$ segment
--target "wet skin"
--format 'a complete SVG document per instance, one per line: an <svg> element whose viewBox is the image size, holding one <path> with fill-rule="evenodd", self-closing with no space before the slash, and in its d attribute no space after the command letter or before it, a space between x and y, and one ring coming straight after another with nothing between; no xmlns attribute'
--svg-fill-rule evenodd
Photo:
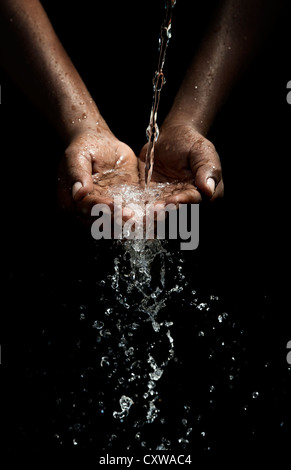
<svg viewBox="0 0 291 470"><path fill-rule="evenodd" d="M104 203L113 208L113 199L108 195L108 191L113 185L125 184L144 187L144 162L146 151L146 145L142 148L139 160L129 146L121 142L109 131L104 130L99 132L81 134L74 139L65 152L59 169L59 188L58 192L60 207L76 214L84 221L90 218L92 205ZM162 197L157 203L167 204L194 203L200 203L203 195L211 201L223 195L223 186L220 161L213 144L203 137L193 127L179 125L162 130L155 148L155 161L151 184L168 182L173 183L166 188ZM124 213L124 220L128 219L126 207ZM80 178L84 184L76 183Z"/></svg>
<svg viewBox="0 0 291 470"><path fill-rule="evenodd" d="M116 138L109 129L103 127L102 129L98 128L95 132L86 132L79 135L73 140L66 150L62 158L59 170L58 187L58 195L59 203L61 208L76 214L83 222L87 223L91 220L91 210L93 205L98 204L106 204L113 210L113 199L107 193L112 186L126 183L137 186L139 182L137 159L134 153L130 147ZM124 220L126 220L128 215L124 209Z"/></svg>
<svg viewBox="0 0 291 470"><path fill-rule="evenodd" d="M193 127L188 124L178 123L162 127L160 134L155 146L155 156L151 184L169 182L173 183L165 191L161 202L167 204L196 203L200 203L203 196L212 201L223 195L223 186L221 166L219 157L212 143L203 136ZM140 171L141 184L144 185L144 166L147 144L141 150L139 165Z"/></svg>
<svg viewBox="0 0 291 470"><path fill-rule="evenodd" d="M84 222L90 220L92 205L104 203L113 209L113 199L107 193L113 185L125 184L144 187L144 163L147 144L142 148L139 160L129 146L121 142L107 129L98 129L98 132L84 133L76 137L66 150L61 163L59 173L59 199L60 207L76 214ZM200 203L203 196L212 201L223 195L223 184L219 157L212 143L190 126L180 124L166 127L162 129L155 147L155 161L151 184L170 182L171 184L165 189L161 199L156 203L163 204ZM129 215L124 207L124 221ZM76 182L80 178L83 184Z"/></svg>
<svg viewBox="0 0 291 470"><path fill-rule="evenodd" d="M105 192L112 186L126 182L135 185L144 184L144 168L145 146L138 159L129 146L116 138L107 125L84 83L58 38L39 0L0 0L0 64L16 82L53 125L63 140L66 149L60 164L58 193L61 207L74 213L84 220L88 220L92 205L102 202L112 204ZM163 203L199 203L203 197L212 201L223 195L223 186L220 161L214 146L206 137L220 107L229 94L234 84L247 66L273 24L286 0L222 0L196 53L181 84L169 113L161 127L160 136L156 144L152 182L172 182L171 189L164 193Z"/></svg>

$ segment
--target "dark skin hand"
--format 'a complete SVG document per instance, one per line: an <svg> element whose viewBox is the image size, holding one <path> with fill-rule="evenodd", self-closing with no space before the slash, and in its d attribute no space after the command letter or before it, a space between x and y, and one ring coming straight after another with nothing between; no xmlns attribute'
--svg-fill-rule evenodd
<svg viewBox="0 0 291 470"><path fill-rule="evenodd" d="M91 217L91 209L94 204L106 204L113 209L113 199L107 194L111 187L125 183L135 185L139 185L139 180L137 168L137 159L131 148L124 143L119 141L110 131L97 128L96 132L90 132L82 133L76 136L67 148L60 164L59 175L58 195L61 208L77 214L83 222L87 223L92 222ZM131 212L124 208L124 219L126 221Z"/></svg>
<svg viewBox="0 0 291 470"><path fill-rule="evenodd" d="M164 195L164 203L199 203L203 198L213 201L223 196L224 190L220 159L213 145L206 137L215 117L237 80L253 58L270 29L285 2L284 0L222 0L218 9L215 13L199 49L190 65L169 113L161 127L160 134L155 146L155 157L151 183L171 181L172 185ZM140 153L140 170L143 175L147 144Z"/></svg>
<svg viewBox="0 0 291 470"><path fill-rule="evenodd" d="M150 184L170 182L172 183L169 187L164 190L162 202L165 204L200 203L203 195L211 201L223 195L223 183L221 173L221 166L219 157L212 143L200 134L190 125L177 123L169 126L164 126L155 147L155 158L152 176ZM144 176L144 170L147 145L145 145L140 154L140 174ZM142 184L145 178L141 176Z"/></svg>
<svg viewBox="0 0 291 470"><path fill-rule="evenodd" d="M114 185L123 183L138 184L139 180L137 158L129 146L121 141L114 135L101 115L89 92L56 35L39 0L0 0L0 56L1 64L41 111L52 123L64 141L65 151L60 163L58 189L59 203L62 209L73 212L85 222L92 221L90 214L92 205L99 203L113 204L113 199L106 194L107 190ZM124 221L128 218L129 212L124 208ZM6 47L9 40L9 48Z"/></svg>
<svg viewBox="0 0 291 470"><path fill-rule="evenodd" d="M64 141L65 151L60 165L59 180L59 201L62 208L74 212L84 220L90 220L90 208L97 203L107 203L112 207L113 200L106 191L117 184L143 184L145 147L141 151L139 162L130 147L116 138L104 120L85 85L60 42L39 0L1 0L0 5L0 63L41 111L53 124ZM227 97L233 85L252 59L285 1L281 0L222 0L220 8L214 17L194 59L191 63L169 113L161 127L155 150L155 161L151 185L160 182L171 182L162 199L162 203L199 203L203 196L212 201L224 195L220 161L214 146L206 137L209 129L222 104ZM129 217L129 211L124 208L123 217L125 221Z"/></svg>

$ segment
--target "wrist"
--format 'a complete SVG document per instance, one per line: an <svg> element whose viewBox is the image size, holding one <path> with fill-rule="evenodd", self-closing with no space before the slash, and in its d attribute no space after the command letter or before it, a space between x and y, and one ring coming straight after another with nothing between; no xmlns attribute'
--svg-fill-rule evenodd
<svg viewBox="0 0 291 470"><path fill-rule="evenodd" d="M73 104L71 114L65 118L65 125L61 129L60 134L67 145L80 135L83 134L90 134L111 133L111 132L106 122L99 112L96 106L93 110L81 105L78 109Z"/></svg>
<svg viewBox="0 0 291 470"><path fill-rule="evenodd" d="M184 110L180 109L178 110L171 110L165 119L161 127L161 132L166 131L173 127L186 127L191 128L199 134L206 136L210 127L210 124L206 117L199 113L195 112L191 112L188 110Z"/></svg>

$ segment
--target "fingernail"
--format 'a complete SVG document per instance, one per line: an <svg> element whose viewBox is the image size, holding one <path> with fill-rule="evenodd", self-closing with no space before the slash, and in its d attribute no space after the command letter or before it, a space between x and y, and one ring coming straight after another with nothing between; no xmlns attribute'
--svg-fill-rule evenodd
<svg viewBox="0 0 291 470"><path fill-rule="evenodd" d="M83 186L81 182L79 181L78 181L75 183L74 184L72 188L72 196L74 200L77 193L82 186Z"/></svg>
<svg viewBox="0 0 291 470"><path fill-rule="evenodd" d="M214 194L216 184L214 179L211 177L210 176L207 180L207 184L210 189L213 195L213 192Z"/></svg>

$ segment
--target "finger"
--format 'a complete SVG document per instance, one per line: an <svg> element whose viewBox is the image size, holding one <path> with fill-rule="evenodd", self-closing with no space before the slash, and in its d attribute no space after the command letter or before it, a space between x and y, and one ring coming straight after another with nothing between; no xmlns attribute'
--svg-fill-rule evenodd
<svg viewBox="0 0 291 470"><path fill-rule="evenodd" d="M76 155L74 152L70 153L70 152L65 155L66 157L66 167L68 184L71 189L71 196L73 200L78 201L85 197L89 192L93 190L92 169L92 164L90 156L85 154L80 154Z"/></svg>
<svg viewBox="0 0 291 470"><path fill-rule="evenodd" d="M216 189L222 178L220 158L213 144L207 139L198 140L199 145L194 146L189 157L189 165L194 176L194 182L199 191L211 200L216 190Z"/></svg>
<svg viewBox="0 0 291 470"><path fill-rule="evenodd" d="M222 179L221 169L220 165L214 164L212 162L208 162L200 166L197 170L194 177L195 185L199 191L211 199L214 195L219 184Z"/></svg>
<svg viewBox="0 0 291 470"><path fill-rule="evenodd" d="M91 219L91 214L93 206L98 205L96 204L104 205L108 206L108 207L113 214L114 206L114 202L112 198L99 195L95 193L86 195L82 200L78 201L76 201L76 210L79 216L80 216L84 219Z"/></svg>
<svg viewBox="0 0 291 470"><path fill-rule="evenodd" d="M215 200L223 197L224 193L224 184L222 178L216 187L215 191L211 199L211 202Z"/></svg>
<svg viewBox="0 0 291 470"><path fill-rule="evenodd" d="M165 204L174 204L177 206L180 204L196 204L201 202L202 198L200 193L193 187L176 193L169 196L165 198Z"/></svg>

